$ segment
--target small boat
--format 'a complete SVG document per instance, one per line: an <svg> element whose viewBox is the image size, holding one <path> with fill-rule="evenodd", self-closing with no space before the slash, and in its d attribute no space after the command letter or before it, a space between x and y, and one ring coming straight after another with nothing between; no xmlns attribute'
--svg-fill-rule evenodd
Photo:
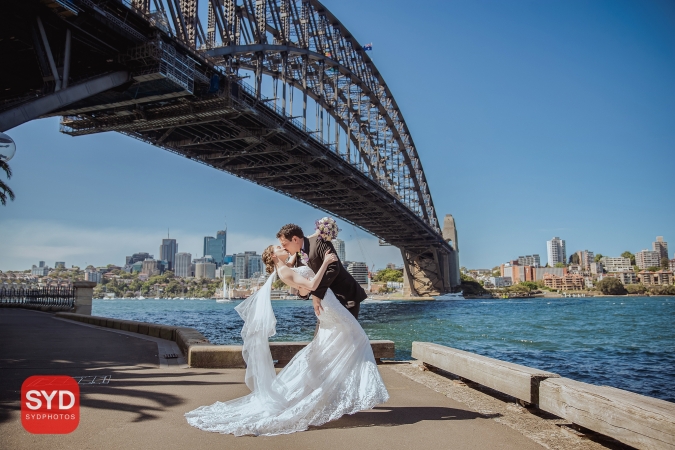
<svg viewBox="0 0 675 450"><path fill-rule="evenodd" d="M143 300L146 298L141 295L140 296L136 298L139 300Z"/></svg>
<svg viewBox="0 0 675 450"><path fill-rule="evenodd" d="M463 296L463 292L459 291L461 292L453 293L448 293L435 297L435 300L462 300L466 299Z"/></svg>
<svg viewBox="0 0 675 450"><path fill-rule="evenodd" d="M232 291L228 284L226 283L226 279L227 278L223 277L222 296L222 298L216 299L216 302L221 303L233 302L232 301Z"/></svg>

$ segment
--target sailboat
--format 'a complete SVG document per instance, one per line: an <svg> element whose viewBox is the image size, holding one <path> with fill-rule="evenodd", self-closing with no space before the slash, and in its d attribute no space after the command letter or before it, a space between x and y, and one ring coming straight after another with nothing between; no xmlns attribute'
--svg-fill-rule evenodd
<svg viewBox="0 0 675 450"><path fill-rule="evenodd" d="M222 298L216 300L216 302L222 303L223 302L231 302L231 291L229 285L226 281L226 277L223 277L222 296Z"/></svg>

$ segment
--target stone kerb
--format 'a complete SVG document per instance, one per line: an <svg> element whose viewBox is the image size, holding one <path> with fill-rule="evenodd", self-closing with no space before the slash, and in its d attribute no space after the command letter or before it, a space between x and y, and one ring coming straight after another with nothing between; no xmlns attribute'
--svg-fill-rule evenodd
<svg viewBox="0 0 675 450"><path fill-rule="evenodd" d="M557 374L511 363L436 344L421 342L413 342L412 349L412 357L425 363L509 395L528 403L539 404L539 386L541 381L548 378L559 378Z"/></svg>
<svg viewBox="0 0 675 450"><path fill-rule="evenodd" d="M540 383L540 397L539 408L563 418L571 422L615 439L638 449L664 449L675 450L675 404L669 402L606 386L597 386L565 378L546 379Z"/></svg>
<svg viewBox="0 0 675 450"><path fill-rule="evenodd" d="M171 326L117 319L63 312L58 312L56 316L67 319L104 327L143 334L164 339L175 341L182 352L187 358L189 366L195 368L241 368L246 366L242 354L242 345L213 345L198 331L192 328ZM278 361L277 366L282 366L289 362L309 342L274 342L269 344L273 359ZM395 354L394 341L379 340L377 341L370 341L375 358L379 362L381 358L393 358Z"/></svg>

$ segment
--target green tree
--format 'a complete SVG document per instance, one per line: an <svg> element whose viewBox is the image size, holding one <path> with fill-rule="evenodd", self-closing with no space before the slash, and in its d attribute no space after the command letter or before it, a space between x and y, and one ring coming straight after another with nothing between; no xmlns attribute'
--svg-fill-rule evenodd
<svg viewBox="0 0 675 450"><path fill-rule="evenodd" d="M662 257L661 260L661 268L666 270L669 269L669 259L666 257Z"/></svg>
<svg viewBox="0 0 675 450"><path fill-rule="evenodd" d="M622 295L626 294L626 290L623 285L619 280L615 278L608 277L599 281L596 285L597 289L601 291L604 295Z"/></svg>
<svg viewBox="0 0 675 450"><path fill-rule="evenodd" d="M555 264L555 267L558 268L564 268L565 266L565 264L561 262L559 262Z"/></svg>
<svg viewBox="0 0 675 450"><path fill-rule="evenodd" d="M0 179L0 202L3 206L6 205L7 199L8 198L13 202L15 198L15 194L7 184ZM8 179L10 179L12 175L11 169L6 161L0 159L0 167L5 173Z"/></svg>
<svg viewBox="0 0 675 450"><path fill-rule="evenodd" d="M579 254L575 252L569 258L569 264L580 264Z"/></svg>
<svg viewBox="0 0 675 450"><path fill-rule="evenodd" d="M595 255L594 262L599 262L601 258L602 258L605 256L599 253Z"/></svg>
<svg viewBox="0 0 675 450"><path fill-rule="evenodd" d="M634 253L633 255L630 251L624 251L621 255L621 257L630 259L630 264L634 266L635 265L636 265L635 257Z"/></svg>
<svg viewBox="0 0 675 450"><path fill-rule="evenodd" d="M402 270L392 269L384 269L377 272L374 277L374 281L379 282L403 282L403 274Z"/></svg>

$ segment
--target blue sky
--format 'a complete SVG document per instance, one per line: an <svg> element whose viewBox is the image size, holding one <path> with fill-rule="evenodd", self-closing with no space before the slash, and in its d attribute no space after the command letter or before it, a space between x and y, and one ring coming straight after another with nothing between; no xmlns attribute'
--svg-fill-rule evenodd
<svg viewBox="0 0 675 450"><path fill-rule="evenodd" d="M439 216L452 212L458 223L461 265L474 268L494 266L523 254L539 253L545 259L546 241L556 235L566 240L568 252L586 249L608 255L648 248L659 234L675 248L674 170L675 166L675 3L668 1L427 1L412 9L410 1L325 0L325 4L362 43L373 42L371 56L397 100L418 148ZM124 263L124 256L140 250L156 254L168 227L179 243L179 250L200 253L202 236L212 235L228 221L228 251L262 250L281 225L292 221L308 228L324 213L255 185L121 135L107 134L74 138L58 133L58 119L46 119L23 125L7 132L17 142L17 154L11 163L15 176L9 181L18 198L0 209L0 270L24 269L42 259L52 266L57 259L70 265ZM378 246L374 238L341 223L349 260L364 260L377 267L402 260L396 248Z"/></svg>

